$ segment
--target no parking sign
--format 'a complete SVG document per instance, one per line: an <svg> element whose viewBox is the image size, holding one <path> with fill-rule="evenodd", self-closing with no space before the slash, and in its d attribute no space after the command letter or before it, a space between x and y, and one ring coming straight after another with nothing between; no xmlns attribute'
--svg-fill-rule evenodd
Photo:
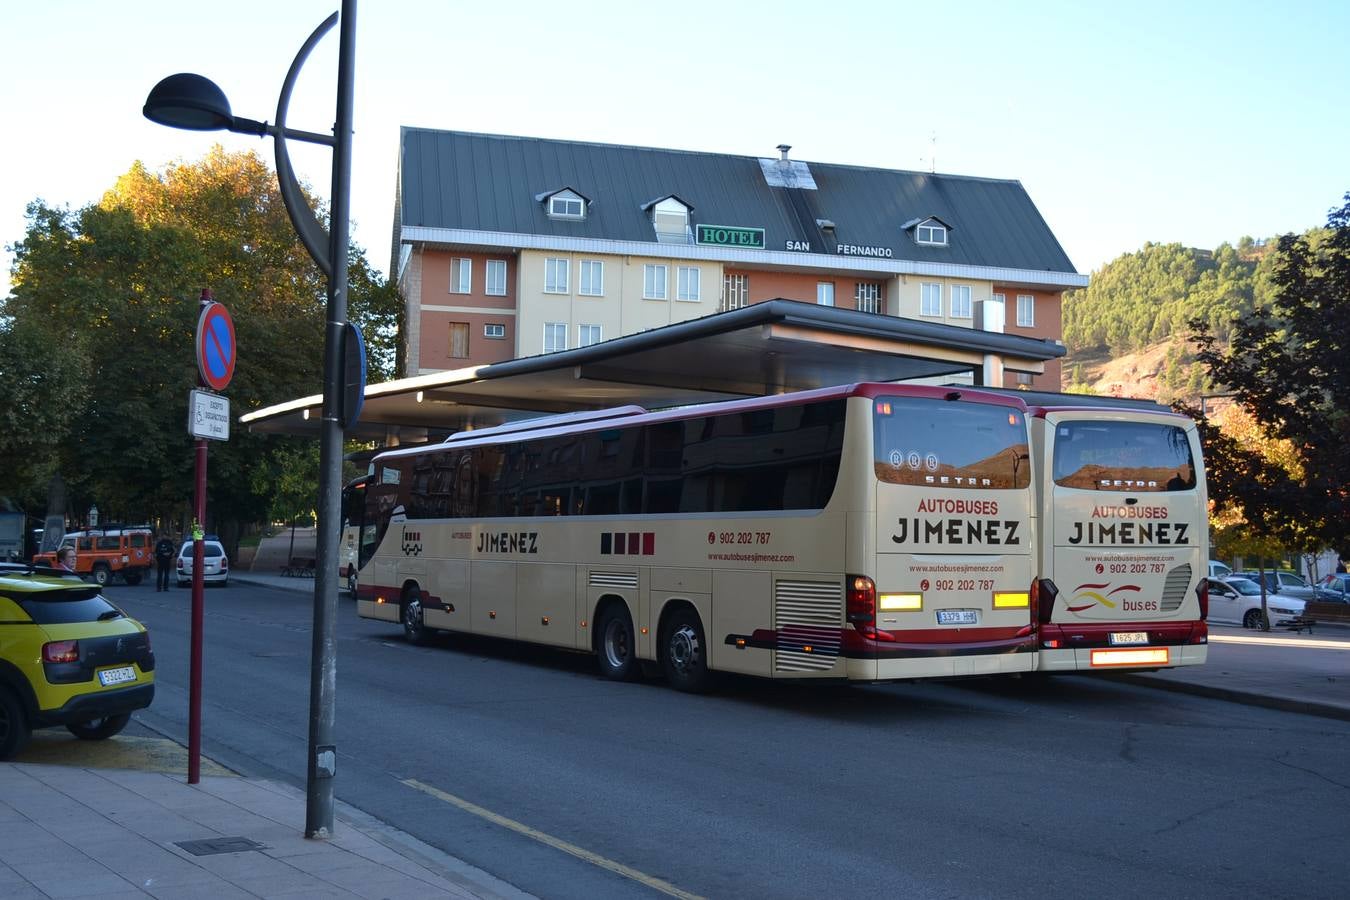
<svg viewBox="0 0 1350 900"><path fill-rule="evenodd" d="M197 324L195 345L199 372L205 385L216 391L223 391L232 378L236 360L235 332L231 317L224 306L214 301L204 305Z"/></svg>

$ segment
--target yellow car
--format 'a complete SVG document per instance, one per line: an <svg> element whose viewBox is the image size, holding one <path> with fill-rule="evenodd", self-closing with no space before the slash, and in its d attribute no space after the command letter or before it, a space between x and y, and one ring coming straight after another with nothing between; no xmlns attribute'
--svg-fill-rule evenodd
<svg viewBox="0 0 1350 900"><path fill-rule="evenodd" d="M0 566L0 760L11 758L28 742L32 729L62 725L81 739L102 740L124 729L132 711L149 706L154 694L154 658L147 629L101 596L100 589L49 569L9 564Z"/></svg>

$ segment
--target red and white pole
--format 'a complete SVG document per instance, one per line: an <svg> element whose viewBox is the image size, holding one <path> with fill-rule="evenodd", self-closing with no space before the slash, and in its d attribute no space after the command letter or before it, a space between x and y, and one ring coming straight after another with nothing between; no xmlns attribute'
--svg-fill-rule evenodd
<svg viewBox="0 0 1350 900"><path fill-rule="evenodd" d="M195 443L195 488L194 493L192 595L191 604L189 712L188 757L188 784L198 784L200 780L202 679L204 600L204 530L206 518L207 474L207 441L199 437ZM203 308L214 300L210 289L203 289L200 304ZM202 387L206 386L204 381L199 381Z"/></svg>

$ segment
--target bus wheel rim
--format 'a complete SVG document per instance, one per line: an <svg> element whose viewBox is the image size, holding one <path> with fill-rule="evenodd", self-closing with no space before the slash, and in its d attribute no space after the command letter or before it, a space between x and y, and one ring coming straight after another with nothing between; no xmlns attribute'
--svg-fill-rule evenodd
<svg viewBox="0 0 1350 900"><path fill-rule="evenodd" d="M631 653L631 649L628 644L628 636L627 631L618 619L614 618L607 623L603 637L603 646L607 662L612 668L620 668L626 663Z"/></svg>
<svg viewBox="0 0 1350 900"><path fill-rule="evenodd" d="M669 652L672 664L679 672L687 672L693 668L699 651L697 637L693 629L688 626L683 626L672 632L669 647Z"/></svg>

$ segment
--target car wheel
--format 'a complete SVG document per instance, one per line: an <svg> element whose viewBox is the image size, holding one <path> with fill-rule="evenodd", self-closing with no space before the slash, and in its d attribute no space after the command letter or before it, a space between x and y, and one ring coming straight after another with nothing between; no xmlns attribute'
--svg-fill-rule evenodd
<svg viewBox="0 0 1350 900"><path fill-rule="evenodd" d="M684 692L697 693L707 690L711 682L711 674L707 668L707 650L702 626L697 613L688 608L680 608L672 614L663 632L661 662L668 683L676 689Z"/></svg>
<svg viewBox="0 0 1350 900"><path fill-rule="evenodd" d="M408 592L403 603L401 611L401 620L407 640L414 644L422 644L426 642L429 636L429 632L424 623L422 600L420 592L417 588L411 588Z"/></svg>
<svg viewBox="0 0 1350 900"><path fill-rule="evenodd" d="M104 563L97 563L92 570L92 578L94 582L101 587L107 586L111 580L111 572L108 566Z"/></svg>
<svg viewBox="0 0 1350 900"><path fill-rule="evenodd" d="M605 609L597 623L599 665L601 672L606 678L617 681L631 681L638 675L639 667L636 652L634 629L630 614L623 603L613 602Z"/></svg>
<svg viewBox="0 0 1350 900"><path fill-rule="evenodd" d="M17 699L10 690L0 687L0 760L7 760L21 752L28 742L31 732L24 712Z"/></svg>
<svg viewBox="0 0 1350 900"><path fill-rule="evenodd" d="M1245 614L1242 623L1244 628L1264 631L1269 630L1268 621L1262 610L1258 609L1251 609Z"/></svg>
<svg viewBox="0 0 1350 900"><path fill-rule="evenodd" d="M67 725L67 730L76 737L82 740L103 740L120 733L130 720L130 714L120 714Z"/></svg>

